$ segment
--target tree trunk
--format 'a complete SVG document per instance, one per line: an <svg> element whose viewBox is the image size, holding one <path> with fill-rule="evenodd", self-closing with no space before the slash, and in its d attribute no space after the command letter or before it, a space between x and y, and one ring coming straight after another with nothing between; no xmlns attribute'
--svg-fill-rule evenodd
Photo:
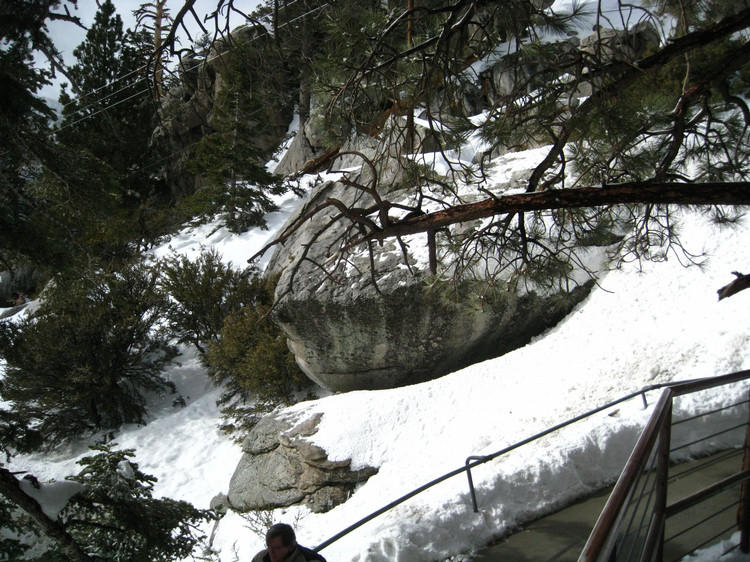
<svg viewBox="0 0 750 562"><path fill-rule="evenodd" d="M728 182L683 184L669 183L640 183L636 182L575 189L565 189L503 196L484 200L474 203L454 206L440 211L410 218L389 224L381 230L369 233L364 239L380 239L429 231L460 223L502 214L568 208L580 208L639 203L687 205L750 205L750 182Z"/></svg>
<svg viewBox="0 0 750 562"><path fill-rule="evenodd" d="M0 467L0 493L30 516L39 526L44 534L55 542L67 558L73 562L93 562L92 558L85 553L61 524L45 514L38 502L23 491L17 478L8 470Z"/></svg>

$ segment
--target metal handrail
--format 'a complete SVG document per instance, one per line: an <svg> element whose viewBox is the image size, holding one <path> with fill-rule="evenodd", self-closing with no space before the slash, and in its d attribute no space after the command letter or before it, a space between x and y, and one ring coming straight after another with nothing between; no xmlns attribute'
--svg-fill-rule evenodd
<svg viewBox="0 0 750 562"><path fill-rule="evenodd" d="M668 518L730 487L750 480L750 458L746 450L742 470L704 489L670 505L666 505L667 475L670 451L670 437L672 422L672 404L675 397L750 379L750 371L746 370L722 376L673 384L663 392L646 427L636 445L580 556L579 561L600 561L613 560L617 541L621 535L619 529L622 517L629 508L630 499L634 496L634 485L646 471L646 464L656 453L657 457L655 489L656 497L643 517L650 519L648 536L642 542L641 560L661 560L663 552L664 530ZM746 548L750 517L743 516L741 548ZM745 486L742 493L746 511L750 502L750 486ZM750 442L750 421L732 428L746 427L745 449Z"/></svg>
<svg viewBox="0 0 750 562"><path fill-rule="evenodd" d="M491 461L505 454L600 412L639 396L642 397L644 408L648 407L646 393L665 388L677 388L675 395L687 394L689 388L700 390L714 386L711 382L717 379L726 380L722 384L727 384L750 378L750 370L719 377L710 377L667 383L661 383L645 386L636 391L572 418L489 455L468 457L464 466L453 470L417 488L364 517L318 545L313 550L318 552L365 524L415 496L454 476L466 472L468 480L474 511L478 511L476 496L470 469Z"/></svg>
<svg viewBox="0 0 750 562"><path fill-rule="evenodd" d="M670 389L666 389L662 394L648 423L632 452L619 480L615 486L581 555L581 560L598 560L607 559L614 548L617 528L625 514L625 509L629 500L633 495L634 485L642 474L667 418L671 415L671 408L673 393Z"/></svg>

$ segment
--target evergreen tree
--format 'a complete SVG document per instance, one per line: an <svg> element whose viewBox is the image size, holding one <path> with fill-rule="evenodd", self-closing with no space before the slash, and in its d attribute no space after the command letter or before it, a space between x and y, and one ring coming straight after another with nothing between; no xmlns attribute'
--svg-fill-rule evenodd
<svg viewBox="0 0 750 562"><path fill-rule="evenodd" d="M29 260L39 263L58 262L56 257L63 249L65 235L56 227L49 232L50 221L43 220L50 208L44 195L39 193L36 181L44 164L53 154L50 133L50 123L55 114L38 95L41 88L49 84L52 70L43 68L33 63L33 53L37 49L54 57L54 47L47 33L46 21L67 2L54 1L42 3L1 3L0 8L0 39L3 45L0 50L0 129L3 133L0 137L0 262L11 270L20 261ZM67 19L62 13L54 16Z"/></svg>
<svg viewBox="0 0 750 562"><path fill-rule="evenodd" d="M212 518L211 511L196 509L188 503L167 498L156 499L152 495L155 478L142 472L130 459L134 454L134 450L113 450L112 446L93 447L97 454L81 459L82 471L68 479L83 485L83 491L73 496L60 515L60 521L78 544L105 560L113 562L148 562L181 560L191 555L203 537L197 533L197 524Z"/></svg>
<svg viewBox="0 0 750 562"><path fill-rule="evenodd" d="M18 323L0 322L0 354L7 363L0 396L13 404L12 410L17 418L40 435L45 444L58 443L85 432L114 430L126 423L143 423L146 415L145 394L174 391L174 387L162 374L164 367L171 362L176 352L160 325L167 301L155 289L159 271L139 264L110 271L96 271L69 277L59 276L54 285L45 291L44 302L35 317ZM8 432L8 436L26 440L32 436Z"/></svg>
<svg viewBox="0 0 750 562"><path fill-rule="evenodd" d="M246 284L246 275L222 263L220 254L215 250L203 251L196 259L183 256L173 255L163 259L160 265L163 272L160 284L161 290L170 296L172 301L166 316L171 332L180 343L191 343L204 357L210 344L217 342L226 317L233 311L243 306L241 291L238 289Z"/></svg>
<svg viewBox="0 0 750 562"><path fill-rule="evenodd" d="M221 87L214 102L210 130L195 146L189 165L190 172L204 179L205 184L182 205L200 222L219 214L232 232L242 232L253 226L265 226L265 214L277 209L271 197L285 192L285 186L264 167L272 155L275 147L269 148L267 129L272 121L279 121L269 112L274 111L288 114L286 121L291 120L292 100L284 100L282 94L286 89L282 79L278 80L266 50L269 39L265 30L253 29L248 33L234 36L230 44L231 54L221 58Z"/></svg>
<svg viewBox="0 0 750 562"><path fill-rule="evenodd" d="M0 537L0 559L5 560L23 560L23 554L32 547L27 541L23 540L24 535L28 535L33 527L30 521L19 512L17 507L3 496L0 499L0 528L4 530L4 536Z"/></svg>
<svg viewBox="0 0 750 562"><path fill-rule="evenodd" d="M0 79L4 85L0 90L0 127L4 133L0 137L0 256L6 264L15 255L42 257L46 249L38 243L45 241L38 236L38 227L32 221L37 202L34 194L33 181L38 174L39 152L44 150L45 139L49 132L48 123L52 115L51 110L33 94L48 81L46 75L32 66L31 48L28 44L17 42L0 51Z"/></svg>
<svg viewBox="0 0 750 562"><path fill-rule="evenodd" d="M254 276L246 279L238 288L236 298L244 306L236 307L227 314L218 339L210 343L206 359L209 374L217 384L222 383L224 391L219 403L224 405L223 412L233 418L242 427L247 427L257 422L259 416L281 403L293 404L295 394L311 387L311 382L298 366L286 343L286 336L270 317L277 279Z"/></svg>
<svg viewBox="0 0 750 562"><path fill-rule="evenodd" d="M63 106L63 119L57 134L58 140L68 147L89 153L111 168L116 177L115 190L103 194L128 207L134 207L159 194L160 186L153 176L153 171L143 165L158 159L149 142L156 120L155 108L151 102L145 77L145 68L151 48L151 37L145 30L138 33L123 30L123 24L111 0L107 0L101 4L84 42L73 51L77 61L69 70L73 93L69 93L64 85L59 101Z"/></svg>
<svg viewBox="0 0 750 562"><path fill-rule="evenodd" d="M274 296L275 281L260 277L257 271L240 272L222 263L220 255L213 249L202 253L197 259L189 259L183 256L172 256L162 261L162 289L169 294L173 302L166 317L172 332L182 342L190 343L196 347L214 382L223 386L224 392L219 402L225 406L224 413L235 419L240 426L247 426L255 422L259 413L267 411L280 402L291 403L295 393L310 387L310 381L300 370L287 346L285 334L271 319L269 315Z"/></svg>
<svg viewBox="0 0 750 562"><path fill-rule="evenodd" d="M155 499L152 494L155 478L142 472L132 460L134 450L113 450L113 445L92 447L96 454L79 460L83 468L77 475L67 478L80 485L80 490L71 497L56 517L52 517L42 509L37 501L26 493L13 473L0 465L0 521L3 525L3 536L0 542L0 556L4 560L43 560L47 562L89 562L98 561L121 562L165 562L184 559L193 554L204 538L197 530L198 525L213 518L213 513L207 510L198 510L188 503L167 498ZM27 557L30 552L43 554L33 558Z"/></svg>

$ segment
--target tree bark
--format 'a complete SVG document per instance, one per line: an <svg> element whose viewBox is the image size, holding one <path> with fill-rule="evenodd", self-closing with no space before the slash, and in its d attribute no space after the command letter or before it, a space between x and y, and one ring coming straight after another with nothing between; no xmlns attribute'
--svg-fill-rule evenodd
<svg viewBox="0 0 750 562"><path fill-rule="evenodd" d="M381 240L387 238L424 232L442 228L455 224L502 214L554 209L596 207L612 205L641 203L687 205L750 205L750 182L704 183L684 184L672 183L641 183L637 182L585 188L554 190L503 196L487 199L474 203L454 206L446 209L392 223L381 229L367 234L363 240Z"/></svg>
<svg viewBox="0 0 750 562"><path fill-rule="evenodd" d="M743 290L750 288L750 275L743 274L738 272L732 272L736 277L736 279L727 285L726 285L717 291L719 300L729 297Z"/></svg>

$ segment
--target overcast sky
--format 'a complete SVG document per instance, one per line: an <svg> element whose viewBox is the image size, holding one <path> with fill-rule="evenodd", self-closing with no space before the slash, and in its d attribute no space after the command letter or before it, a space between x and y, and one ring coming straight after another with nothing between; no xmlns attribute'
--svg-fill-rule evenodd
<svg viewBox="0 0 750 562"><path fill-rule="evenodd" d="M86 30L67 22L51 22L48 27L57 48L62 52L66 64L70 65L75 62L72 52L85 38ZM114 4L117 12L123 20L124 28L135 28L136 22L133 14L146 0L115 0ZM79 17L84 26L89 27L93 23L97 8L97 0L78 0L78 9L71 11L73 15ZM195 11L202 20L210 13L216 9L219 0L196 0L194 7ZM257 0L234 0L234 6L245 13L251 13L261 1ZM192 16L188 15L185 22L194 41L201 34L200 27ZM54 85L43 90L42 95L49 98L57 99L60 89L60 78ZM181 0L167 0L167 6L172 16L176 15L185 3ZM189 46L191 42L184 32L180 35L184 47ZM210 30L214 26L212 21L206 27ZM242 23L238 21L236 25Z"/></svg>

